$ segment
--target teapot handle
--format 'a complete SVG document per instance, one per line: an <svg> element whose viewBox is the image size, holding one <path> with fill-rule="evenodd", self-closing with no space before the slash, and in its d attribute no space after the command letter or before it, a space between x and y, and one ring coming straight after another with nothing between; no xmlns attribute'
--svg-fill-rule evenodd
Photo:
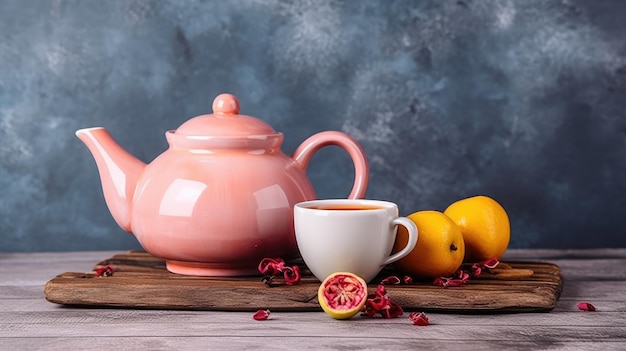
<svg viewBox="0 0 626 351"><path fill-rule="evenodd" d="M355 174L354 184L348 199L354 199L363 198L366 192L369 179L369 165L364 151L357 141L348 135L338 131L326 131L315 134L307 139L297 148L292 158L305 170L314 153L326 146L333 145L339 146L347 152L353 161Z"/></svg>

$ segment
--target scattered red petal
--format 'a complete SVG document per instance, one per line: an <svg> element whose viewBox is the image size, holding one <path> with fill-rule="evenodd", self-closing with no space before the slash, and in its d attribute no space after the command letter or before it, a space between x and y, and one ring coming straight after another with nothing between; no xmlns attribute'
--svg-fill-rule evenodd
<svg viewBox="0 0 626 351"><path fill-rule="evenodd" d="M400 284L401 281L400 281L399 277L395 276L391 276L384 278L380 283L380 284L387 285L395 285Z"/></svg>
<svg viewBox="0 0 626 351"><path fill-rule="evenodd" d="M454 280L459 280L464 283L468 281L470 276L469 273L468 273L463 270L460 269L455 273L453 281Z"/></svg>
<svg viewBox="0 0 626 351"><path fill-rule="evenodd" d="M452 279L447 282L447 286L450 287L457 287L462 285L466 283L466 281L458 279Z"/></svg>
<svg viewBox="0 0 626 351"><path fill-rule="evenodd" d="M404 284L412 284L413 282L413 278L410 276L407 275L403 277L403 280Z"/></svg>
<svg viewBox="0 0 626 351"><path fill-rule="evenodd" d="M421 326L425 326L429 325L429 320L425 313L423 312L414 312L410 314L409 313L409 318L415 326L416 325Z"/></svg>
<svg viewBox="0 0 626 351"><path fill-rule="evenodd" d="M482 272L482 268L477 264L473 264L471 268L471 273L472 277L476 277L480 276Z"/></svg>
<svg viewBox="0 0 626 351"><path fill-rule="evenodd" d="M497 258L493 258L488 260L472 264L469 267L469 271L462 269L457 270L453 275L445 277L439 277L434 280L432 284L446 287L458 287L470 281L470 277L479 277L483 271L488 270L494 268L499 264L499 260ZM468 265L463 265L467 269Z"/></svg>
<svg viewBox="0 0 626 351"><path fill-rule="evenodd" d="M266 320L269 318L270 314L270 310L268 309L264 310L259 310L255 313L254 314L252 318L255 320L259 321Z"/></svg>
<svg viewBox="0 0 626 351"><path fill-rule="evenodd" d="M375 313L382 310L387 306L388 302L386 297L384 296L379 295L375 294L371 294L366 301L366 311L369 310L373 311L375 315Z"/></svg>
<svg viewBox="0 0 626 351"><path fill-rule="evenodd" d="M370 306L367 306L366 304L366 308L363 310L362 315L366 315L371 318L375 317L375 316L378 312L379 311L375 309Z"/></svg>
<svg viewBox="0 0 626 351"><path fill-rule="evenodd" d="M115 271L115 269L113 265L106 265L94 270L96 271L95 272L96 276L101 277L105 277L112 276Z"/></svg>
<svg viewBox="0 0 626 351"><path fill-rule="evenodd" d="M258 269L261 274L275 275L281 272L281 269L284 265L284 260L280 258L263 258L259 264Z"/></svg>
<svg viewBox="0 0 626 351"><path fill-rule="evenodd" d="M579 302L577 306L579 310L586 311L594 312L596 310L595 306L590 303L586 302Z"/></svg>
<svg viewBox="0 0 626 351"><path fill-rule="evenodd" d="M457 287L462 285L468 282L468 279L459 279L452 277L438 277L433 281L433 285L438 285L444 287Z"/></svg>
<svg viewBox="0 0 626 351"><path fill-rule="evenodd" d="M441 277L437 277L439 278L435 278L434 282L433 280L433 285L443 286L447 286L446 285L447 280Z"/></svg>
<svg viewBox="0 0 626 351"><path fill-rule="evenodd" d="M298 284L301 280L300 270L299 266L295 265L294 266L288 267L284 267L283 270L285 282L287 285L291 285Z"/></svg>
<svg viewBox="0 0 626 351"><path fill-rule="evenodd" d="M284 279L284 283L287 285L293 285L298 284L301 280L300 268L296 265L292 266L286 266L285 261L281 258L263 258L258 266L259 273L265 274L261 281L270 287L275 285L274 280L275 277L282 275Z"/></svg>
<svg viewBox="0 0 626 351"><path fill-rule="evenodd" d="M366 315L370 317L375 317L376 314L380 314L384 318L395 318L401 316L403 313L401 306L391 300L387 295L385 287L381 283L377 288L374 293L368 295L363 313L363 315Z"/></svg>
<svg viewBox="0 0 626 351"><path fill-rule="evenodd" d="M499 262L498 258L494 258L496 257L490 259L479 263L480 264L484 267L492 269L496 267L499 263Z"/></svg>
<svg viewBox="0 0 626 351"><path fill-rule="evenodd" d="M392 318L396 318L404 314L403 310L400 305L390 300L389 299L389 304L381 311L381 315L385 318L388 319Z"/></svg>
<svg viewBox="0 0 626 351"><path fill-rule="evenodd" d="M491 258L491 259L479 262L472 264L470 269L470 273L472 277L476 277L480 276L483 271L495 268L499 263L499 260L496 258Z"/></svg>

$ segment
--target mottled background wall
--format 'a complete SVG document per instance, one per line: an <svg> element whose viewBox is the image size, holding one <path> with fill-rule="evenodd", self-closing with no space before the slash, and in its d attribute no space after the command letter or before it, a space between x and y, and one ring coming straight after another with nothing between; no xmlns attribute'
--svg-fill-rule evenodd
<svg viewBox="0 0 626 351"><path fill-rule="evenodd" d="M477 194L491 195L507 208L512 222L512 247L626 247L623 225L626 207L626 1L536 1L532 0L392 1L269 0L211 1L46 1L0 0L0 251L25 251L139 248L135 238L118 228L105 205L94 160L73 132L81 127L104 126L132 153L147 163L167 148L163 131L175 128L193 116L210 112L211 100L224 90L239 96L243 113L259 116L287 136L282 149L290 155L305 138L321 130L340 129L360 140L371 161L371 180L368 197L395 200L404 214L423 209L443 209L454 200ZM353 171L347 156L337 148L327 148L314 158L308 170L320 197L344 197L351 187Z"/></svg>

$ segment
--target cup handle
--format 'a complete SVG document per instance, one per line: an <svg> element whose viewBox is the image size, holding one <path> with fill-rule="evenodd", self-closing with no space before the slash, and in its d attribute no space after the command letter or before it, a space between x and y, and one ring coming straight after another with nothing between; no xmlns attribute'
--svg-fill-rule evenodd
<svg viewBox="0 0 626 351"><path fill-rule="evenodd" d="M410 253L414 248L417 242L418 238L418 230L414 222L409 219L405 217L397 217L392 222L393 225L403 225L407 229L408 233L408 240L407 244L403 249L389 257L380 265L383 266L392 263L404 257Z"/></svg>

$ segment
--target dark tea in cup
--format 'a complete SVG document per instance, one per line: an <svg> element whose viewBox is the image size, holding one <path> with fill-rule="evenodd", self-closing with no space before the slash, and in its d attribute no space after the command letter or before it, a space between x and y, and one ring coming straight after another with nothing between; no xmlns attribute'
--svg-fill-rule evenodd
<svg viewBox="0 0 626 351"><path fill-rule="evenodd" d="M335 211L333 210L346 211L352 211L371 210L375 210L382 209L385 207L369 205L349 204L332 204L328 205L324 205L306 206L310 209L324 210L328 210Z"/></svg>

